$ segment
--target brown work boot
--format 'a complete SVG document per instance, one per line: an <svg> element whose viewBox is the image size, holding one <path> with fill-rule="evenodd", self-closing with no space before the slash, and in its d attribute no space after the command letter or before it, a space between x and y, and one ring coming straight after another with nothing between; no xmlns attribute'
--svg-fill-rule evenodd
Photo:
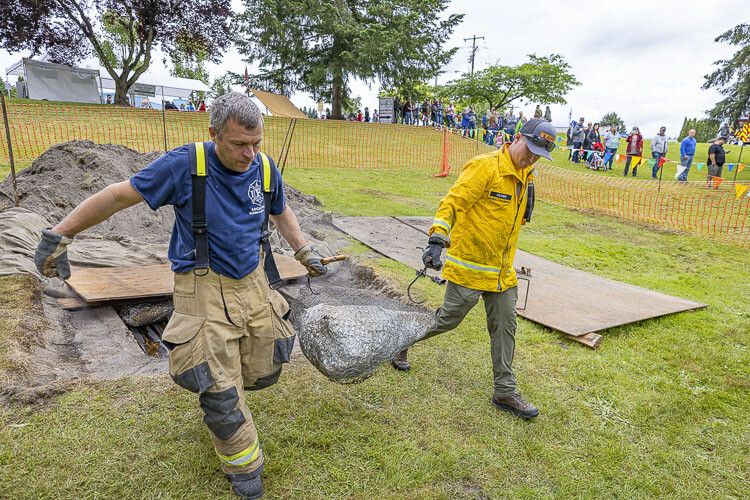
<svg viewBox="0 0 750 500"><path fill-rule="evenodd" d="M501 410L509 412L521 418L528 419L536 417L539 413L538 409L524 400L519 392L516 392L509 396L501 397L495 396L491 399L491 403Z"/></svg>
<svg viewBox="0 0 750 500"><path fill-rule="evenodd" d="M407 359L408 347L397 354L391 359L391 363L394 368L401 371L408 371L410 368L410 364Z"/></svg>

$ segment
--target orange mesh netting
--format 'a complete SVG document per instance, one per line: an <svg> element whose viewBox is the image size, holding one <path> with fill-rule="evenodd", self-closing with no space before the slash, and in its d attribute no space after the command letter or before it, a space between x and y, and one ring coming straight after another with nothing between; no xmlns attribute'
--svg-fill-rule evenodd
<svg viewBox="0 0 750 500"><path fill-rule="evenodd" d="M539 199L568 207L612 215L636 222L710 238L743 247L750 246L750 196L735 196L734 183L727 181L710 190L703 181L683 183L620 179L565 169L539 162L538 169L540 174L536 182ZM296 119L296 126L288 151L286 168L315 168L416 170L428 173L457 175L463 165L476 155L492 151L496 148L460 134L429 127L378 124L328 120ZM208 133L209 113L182 112L95 105L57 104L10 99L6 103L15 159L34 160L52 145L72 140L88 139L98 143L120 144L141 152L160 150L171 149L190 142L211 140ZM274 158L278 157L292 118L266 117L263 150ZM0 161L8 161L8 148L4 140L0 140Z"/></svg>

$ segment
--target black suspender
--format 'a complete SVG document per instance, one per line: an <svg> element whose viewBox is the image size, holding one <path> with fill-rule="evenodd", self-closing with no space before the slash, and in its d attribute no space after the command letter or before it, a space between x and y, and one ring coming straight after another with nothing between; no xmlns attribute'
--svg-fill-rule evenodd
<svg viewBox="0 0 750 500"><path fill-rule="evenodd" d="M188 148L191 167L193 216L191 226L194 235L195 245L195 264L193 273L199 276L208 274L209 264L207 222L205 209L206 191L206 174L207 166L204 142L188 144Z"/></svg>
<svg viewBox="0 0 750 500"><path fill-rule="evenodd" d="M208 273L209 265L207 223L205 208L206 196L207 156L204 143L188 143L189 158L191 166L193 213L193 220L191 224L195 241L195 256L196 262L193 270L194 274L202 276ZM258 153L261 160L261 180L263 187L264 209L264 218L262 223L260 245L264 255L264 268L270 287L274 288L278 287L282 280L277 269L270 244L270 235L269 226L271 199L275 185L274 172L270 160L264 153Z"/></svg>
<svg viewBox="0 0 750 500"><path fill-rule="evenodd" d="M273 290L278 287L282 280L277 269L270 244L270 239L271 233L268 228L269 224L272 191L275 186L275 179L273 178L275 169L271 168L270 161L268 157L263 153L259 153L262 162L261 177L263 186L264 206L264 218L261 230L261 240L260 245L263 251L264 257L264 269L270 286Z"/></svg>

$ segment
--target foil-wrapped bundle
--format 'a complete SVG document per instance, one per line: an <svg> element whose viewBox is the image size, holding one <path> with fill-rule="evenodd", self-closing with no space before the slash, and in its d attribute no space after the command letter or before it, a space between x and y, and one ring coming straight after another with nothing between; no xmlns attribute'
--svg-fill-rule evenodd
<svg viewBox="0 0 750 500"><path fill-rule="evenodd" d="M308 309L302 314L298 336L301 348L306 357L317 369L331 380L341 383L353 383L360 382L372 375L381 364L388 361L396 354L424 336L427 330L433 326L434 318L430 314L413 311L400 311L387 309L377 306L319 304Z"/></svg>

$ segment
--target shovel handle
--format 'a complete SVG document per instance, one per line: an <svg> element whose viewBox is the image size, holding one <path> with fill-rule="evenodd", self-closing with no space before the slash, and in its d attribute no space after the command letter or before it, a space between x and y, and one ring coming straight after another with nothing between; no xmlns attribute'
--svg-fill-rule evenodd
<svg viewBox="0 0 750 500"><path fill-rule="evenodd" d="M347 258L347 256L343 255L336 255L334 256L321 259L321 264L326 265L333 262L341 261Z"/></svg>

